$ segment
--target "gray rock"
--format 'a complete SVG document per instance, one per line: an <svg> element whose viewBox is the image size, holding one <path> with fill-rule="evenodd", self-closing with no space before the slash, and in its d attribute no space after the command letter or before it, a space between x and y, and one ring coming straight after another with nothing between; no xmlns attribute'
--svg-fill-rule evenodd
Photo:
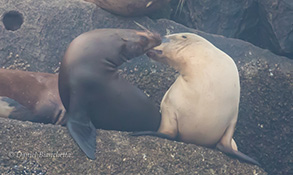
<svg viewBox="0 0 293 175"><path fill-rule="evenodd" d="M47 125L0 118L0 144L1 148L0 157L0 172L4 174L104 174L148 174L152 175L167 174L204 174L208 175L213 174L259 174L261 175L266 174L261 168L247 164L241 163L237 160L229 158L218 151L190 144L186 144L153 137L132 137L126 132L97 130L97 160L88 160L72 139L65 127L54 125Z"/></svg>
<svg viewBox="0 0 293 175"><path fill-rule="evenodd" d="M293 58L293 0L277 0L279 1L271 0L258 0L259 4L259 10L261 23L262 25L260 29L260 39L262 42L261 44L266 48L268 48L273 51L279 54L287 56Z"/></svg>
<svg viewBox="0 0 293 175"><path fill-rule="evenodd" d="M239 1L223 0L185 0L184 7L182 11L178 10L176 14L174 14L172 18L180 21L180 18L183 18L182 23L187 26L193 28L210 33L223 35L227 37L234 37L243 32L246 28L246 26L242 26L244 22L256 23L251 21L243 21L244 16L248 15L247 13L251 8L254 4L255 0L243 0ZM177 1L171 5L177 9Z"/></svg>
<svg viewBox="0 0 293 175"><path fill-rule="evenodd" d="M0 53L1 59L0 63L2 67L21 68L27 70L54 72L59 66L59 62L63 55L67 46L71 41L74 38L85 31L93 29L91 22L93 12L95 9L95 5L78 0L66 1L60 1L56 0L50 1L43 1L29 0L25 1L19 0L14 1L4 0L0 0L0 13L3 18L7 12L14 11L19 12L23 17L23 23L20 28L14 31L6 30L3 20L0 24Z"/></svg>
<svg viewBox="0 0 293 175"><path fill-rule="evenodd" d="M293 61L283 57L277 56L266 50L261 49L243 41L205 33L190 29L169 20L159 20L155 22L146 17L138 18L126 18L113 15L89 3L78 0L65 1L53 0L47 2L36 0L18 0L12 1L0 0L0 16L12 10L17 11L23 15L23 23L19 29L12 31L5 28L4 24L0 22L0 65L9 68L16 68L34 71L57 72L61 60L67 46L73 38L84 32L97 28L125 28L140 29L132 22L135 20L148 28L161 34L180 32L195 32L206 38L231 56L235 61L239 69L242 87L239 120L234 137L241 151L260 161L266 171L272 174L292 174L293 143L292 138L293 128L292 124L293 84ZM66 130L57 126L32 124L28 123L24 124L9 120L2 120L5 127L1 127L1 133L8 133L0 135L1 145L0 172L12 172L15 164L17 171L27 166L36 169L40 168L44 172L79 172L84 170L89 172L98 167L105 168L101 173L106 171L113 174L131 172L135 174L139 172L143 174L156 172L160 174L168 173L168 168L176 167L179 173L186 174L198 171L201 174L221 174L223 167L216 164L225 160L239 162L216 151L222 158L210 164L192 162L200 156L190 152L199 147L149 137L133 138L139 147L144 146L137 140L144 139L147 146L163 149L165 143L185 146L183 151L177 151L180 155L193 155L184 161L184 156L180 156L180 160L172 161L162 153L158 155L161 159L154 157L158 153L152 150L146 153L151 161L143 166L136 162L138 155L130 154L126 156L129 148L117 147L117 154L109 152L102 156L103 146L97 148L99 161L91 162L82 154L71 138L63 139L68 136ZM120 69L121 74L132 83L138 86L158 105L163 95L176 78L176 72L172 69L163 65L149 61L146 57L142 56L122 65ZM67 149L74 153L73 159L53 159L35 159L31 158L21 159L2 157L10 151L22 151L32 153L39 151L50 153ZM109 138L115 137L115 133L119 133L124 139L128 138L127 133L113 132L99 130L98 144ZM224 165L224 171L232 170L224 174L235 174L243 171L238 164ZM40 141L33 137L32 130L39 131L44 139ZM120 138L116 141L107 141L106 145L121 145ZM16 132L12 126L14 122L20 125L20 130ZM125 155L128 161L124 164L119 161L123 159L121 155ZM26 132L26 128L21 126L29 124L30 132ZM209 161L215 156L213 150L205 149L212 152ZM8 138L14 138L12 142L6 143ZM130 166L133 171L125 169ZM154 139L158 145L153 145ZM170 172L177 172L172 168ZM249 169L250 173L256 169ZM160 161L166 162L160 165ZM60 129L61 134L57 135ZM13 29L18 27L13 25ZM202 170L192 168L202 168ZM141 166L141 170L137 171Z"/></svg>
<svg viewBox="0 0 293 175"><path fill-rule="evenodd" d="M209 33L222 35L228 37L242 39L260 47L268 49L278 54L293 58L293 5L292 0L234 0L185 0L185 4L182 12L175 13L176 11L178 1L173 1L172 5L173 11L172 19L189 27L197 29Z"/></svg>

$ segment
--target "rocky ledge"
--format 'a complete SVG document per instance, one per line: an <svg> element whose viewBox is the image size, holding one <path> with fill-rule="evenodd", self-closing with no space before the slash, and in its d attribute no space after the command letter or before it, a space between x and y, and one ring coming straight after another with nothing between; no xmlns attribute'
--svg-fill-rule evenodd
<svg viewBox="0 0 293 175"><path fill-rule="evenodd" d="M236 63L239 71L241 84L241 97L239 117L234 137L241 151L258 160L267 173L274 174L293 174L292 164L293 160L293 105L293 60L277 55L246 42L217 35L212 35L191 29L171 21L163 19L155 21L146 17L136 18L126 18L113 15L89 3L79 0L62 1L58 0L45 1L33 0L0 0L0 14L3 18L0 24L0 63L2 67L8 68L47 72L58 72L59 63L68 45L75 37L84 32L98 28L123 28L140 29L132 21L137 21L152 31L156 31L162 35L179 32L192 32L201 35L232 57ZM83 172L88 173L131 174L173 174L177 172L183 174L193 174L197 172L201 174L260 174L265 173L257 168L228 157L217 151L188 144L179 143L151 137L131 138L127 133L119 132L98 130L97 160L93 161L87 160L69 136L66 129L59 126L37 124L1 119L0 151L0 172L13 174L19 172L33 171L50 174ZM121 74L132 83L138 86L158 105L163 95L175 79L177 74L173 69L150 61L144 55L121 66ZM7 15L17 23L7 28L10 23L4 20ZM47 157L39 155L45 153Z"/></svg>
<svg viewBox="0 0 293 175"><path fill-rule="evenodd" d="M1 149L0 156L0 172L6 174L153 174L205 174L209 175L214 174L250 174L259 175L266 174L262 169L256 166L250 165L231 158L216 150L201 147L191 144L187 144L148 136L144 137L132 137L126 132L97 130L98 135L97 140L96 160L88 160L70 136L65 127L12 120L0 118L0 145Z"/></svg>

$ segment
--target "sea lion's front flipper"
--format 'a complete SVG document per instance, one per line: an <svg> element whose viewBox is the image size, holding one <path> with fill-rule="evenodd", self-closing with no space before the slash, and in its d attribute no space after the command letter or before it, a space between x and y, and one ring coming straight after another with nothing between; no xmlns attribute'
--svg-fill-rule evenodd
<svg viewBox="0 0 293 175"><path fill-rule="evenodd" d="M88 117L84 116L80 116L80 113L76 113L74 114L67 114L68 116L67 127L71 135L81 149L87 156L90 159L95 159L96 141L96 129Z"/></svg>
<svg viewBox="0 0 293 175"><path fill-rule="evenodd" d="M149 131L142 131L138 132L135 132L129 135L134 136L143 136L145 135L150 136L154 136L162 138L171 140L175 140L176 139L166 134L160 133L161 132Z"/></svg>
<svg viewBox="0 0 293 175"><path fill-rule="evenodd" d="M14 119L25 121L29 121L36 122L37 120L37 116L33 115L33 114L29 109L22 105L18 102L13 99L4 96L0 96L0 117Z"/></svg>
<svg viewBox="0 0 293 175"><path fill-rule="evenodd" d="M162 107L162 114L161 123L159 128L157 132L153 131L143 131L137 132L130 134L133 136L144 136L142 135L154 136L166 139L172 140L176 140L178 133L177 122L175 113L171 110L166 110L166 108ZM162 100L163 102L166 95L168 92L167 92Z"/></svg>

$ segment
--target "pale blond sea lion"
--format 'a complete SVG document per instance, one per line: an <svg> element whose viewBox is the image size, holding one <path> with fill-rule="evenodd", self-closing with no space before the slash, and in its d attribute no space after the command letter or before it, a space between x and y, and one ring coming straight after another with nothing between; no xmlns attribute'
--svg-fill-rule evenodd
<svg viewBox="0 0 293 175"><path fill-rule="evenodd" d="M223 152L248 162L259 165L258 162L237 150L237 146L232 137L236 126L240 96L240 87L238 71L233 59L217 48L207 40L195 34L189 33L179 33L165 36L161 45L156 47L152 50L148 51L147 55L154 60L169 65L179 71L180 75L165 94L161 103L162 120L158 132L140 132L132 135L153 135L181 141L209 147L215 147Z"/></svg>

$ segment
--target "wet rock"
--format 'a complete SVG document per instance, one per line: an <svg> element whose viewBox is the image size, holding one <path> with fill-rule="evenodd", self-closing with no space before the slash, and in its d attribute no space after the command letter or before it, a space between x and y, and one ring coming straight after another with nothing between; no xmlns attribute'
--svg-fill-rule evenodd
<svg viewBox="0 0 293 175"><path fill-rule="evenodd" d="M292 174L293 146L292 136L293 132L292 119L293 66L292 60L272 54L270 51L261 49L241 40L225 38L221 36L208 34L188 28L168 20L153 21L146 17L136 18L126 18L110 14L92 4L80 0L62 1L56 0L46 1L30 0L16 1L0 0L0 15L2 16L10 11L16 11L23 15L23 23L10 27L17 30L7 30L2 21L0 25L0 64L5 67L47 72L57 72L59 65L67 46L75 37L84 32L98 28L125 28L140 29L132 22L135 20L149 29L158 32L162 35L179 32L195 32L204 37L228 54L234 59L239 69L242 89L240 106L239 119L234 137L241 151L260 161L264 169L272 174ZM85 158L71 138L63 139L64 133L59 135L57 131L59 126L33 124L30 131L35 130L41 133L35 137L24 129L15 132L10 120L2 120L0 144L1 149L0 172L9 172L16 164L15 171L22 171L28 167L39 172L68 172L81 170L94 173L89 169L98 167L105 168L102 172L117 174L129 173L138 174L135 168L143 164L137 163L138 158L144 159L143 153L126 155L127 150L121 149L120 157L116 155L111 158L111 151L106 151L107 155L100 152L105 148L99 146L97 155L100 161L92 162ZM143 55L119 67L121 75L140 88L158 105L163 95L176 78L177 74L174 70L158 63L152 62ZM231 161L239 162L219 153L223 159L214 159L221 163L225 157L230 162L222 166L214 163L194 162L201 156L191 152L197 147L193 145L184 144L184 151L180 150L179 155L193 155L194 159L188 156L189 161L183 159L172 161L165 157L168 152L162 153L160 161L165 159L169 162L160 164L155 155L157 151L150 151L145 155L152 160L142 166L141 174L167 173L169 167L177 167L172 171L184 174L183 171L191 169L194 173L205 174L228 172L223 174L235 174L242 171L237 163L230 165ZM54 153L69 149L68 153L74 153L74 159L35 159L30 157L26 159L4 158L2 150L21 151L32 153L36 151L42 151L48 153ZM158 149L163 149L163 143L173 144L178 143L149 137L135 138L135 140L140 147L139 139L145 139L144 145L154 146ZM114 137L116 132L112 132L99 130L98 144L103 140ZM128 138L127 133L120 133L126 137L113 141L107 141L107 145L119 145L121 140ZM14 138L11 143L5 143L8 138ZM46 137L40 142L36 139L40 137ZM121 170L119 166L123 168L132 167L132 169ZM126 164L120 164L126 156ZM216 157L213 152L209 158ZM67 132L65 128L60 128L63 132ZM152 145L155 141L159 145ZM18 123L22 126L26 124ZM235 169L231 167L237 165ZM192 168L202 168L201 170Z"/></svg>

